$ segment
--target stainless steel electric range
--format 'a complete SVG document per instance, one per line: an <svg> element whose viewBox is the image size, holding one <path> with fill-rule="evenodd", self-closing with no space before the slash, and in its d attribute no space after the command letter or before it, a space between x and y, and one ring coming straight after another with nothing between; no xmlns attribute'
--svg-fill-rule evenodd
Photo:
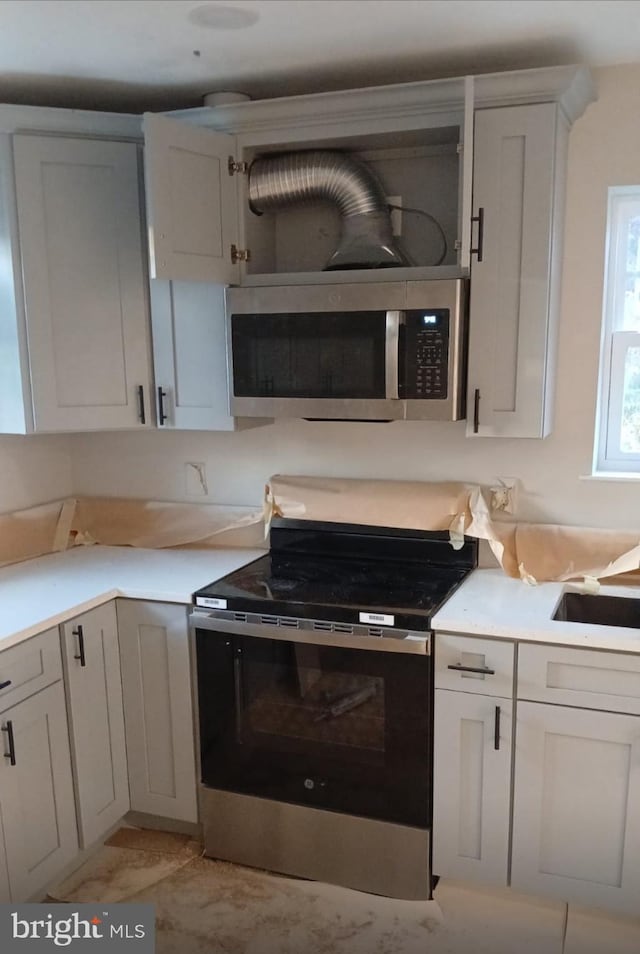
<svg viewBox="0 0 640 954"><path fill-rule="evenodd" d="M477 543L468 539L459 551L452 548L447 534L317 522L277 519L272 524L269 554L196 592L190 621L196 635L202 810L206 851L209 856L390 896L412 899L430 898L430 853L433 684L431 658L430 618L477 563Z"/></svg>

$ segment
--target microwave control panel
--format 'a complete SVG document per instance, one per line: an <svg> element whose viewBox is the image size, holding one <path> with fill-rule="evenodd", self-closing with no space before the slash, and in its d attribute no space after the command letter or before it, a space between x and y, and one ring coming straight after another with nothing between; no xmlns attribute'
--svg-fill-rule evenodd
<svg viewBox="0 0 640 954"><path fill-rule="evenodd" d="M448 394L449 350L449 311L445 309L420 309L405 311L404 334L404 378L405 385L403 397L409 399L446 399Z"/></svg>

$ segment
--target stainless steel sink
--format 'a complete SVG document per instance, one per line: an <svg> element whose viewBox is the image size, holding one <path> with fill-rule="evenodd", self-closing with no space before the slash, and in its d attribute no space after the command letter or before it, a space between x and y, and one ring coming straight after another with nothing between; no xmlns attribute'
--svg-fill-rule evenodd
<svg viewBox="0 0 640 954"><path fill-rule="evenodd" d="M586 624L636 628L640 630L640 599L568 592L562 595L553 617L554 620L577 622Z"/></svg>

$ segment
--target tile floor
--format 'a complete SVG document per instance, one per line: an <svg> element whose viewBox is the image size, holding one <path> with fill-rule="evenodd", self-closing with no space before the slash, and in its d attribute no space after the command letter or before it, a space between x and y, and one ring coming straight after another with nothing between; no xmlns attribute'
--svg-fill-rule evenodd
<svg viewBox="0 0 640 954"><path fill-rule="evenodd" d="M473 887L452 882L439 882L433 901L413 902L378 897L314 882L289 878L202 857L201 846L186 836L123 827L102 848L65 881L50 892L52 900L72 902L100 902L134 901L155 903L157 919L157 954L638 954L640 950L640 920L616 918L586 909L568 909L564 904L519 896L503 890Z"/></svg>

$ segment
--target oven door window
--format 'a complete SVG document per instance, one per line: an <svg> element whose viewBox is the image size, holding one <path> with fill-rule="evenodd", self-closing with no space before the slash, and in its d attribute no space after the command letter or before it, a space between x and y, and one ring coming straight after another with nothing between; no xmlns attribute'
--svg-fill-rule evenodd
<svg viewBox="0 0 640 954"><path fill-rule="evenodd" d="M363 399L383 399L385 395L385 368L386 312L344 312L346 313L232 315L231 322L233 367L233 389L236 397L249 397Z"/></svg>
<svg viewBox="0 0 640 954"><path fill-rule="evenodd" d="M197 641L202 781L208 786L363 816L426 827L429 822L430 707L429 657L338 648L199 631Z"/></svg>

